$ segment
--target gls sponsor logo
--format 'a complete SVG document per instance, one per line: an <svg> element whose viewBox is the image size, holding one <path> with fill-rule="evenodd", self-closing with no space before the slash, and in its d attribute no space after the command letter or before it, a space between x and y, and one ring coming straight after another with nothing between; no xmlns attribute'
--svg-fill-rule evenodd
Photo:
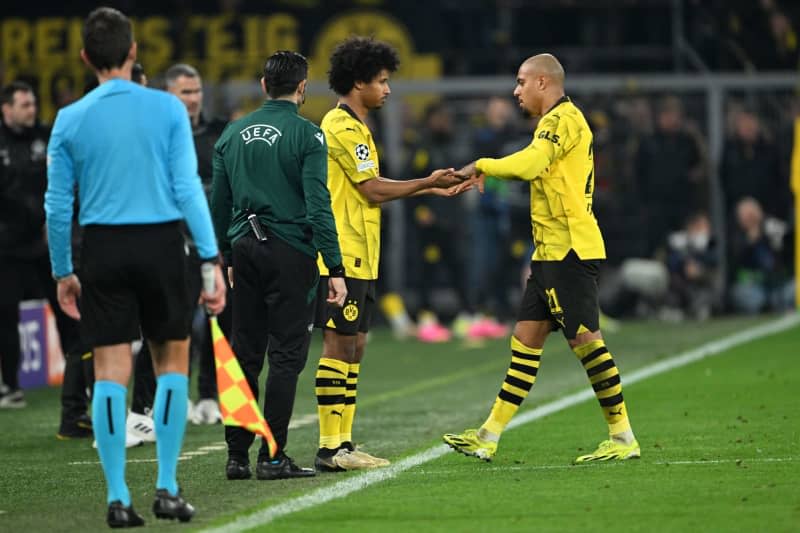
<svg viewBox="0 0 800 533"><path fill-rule="evenodd" d="M560 138L558 134L555 134L548 131L541 131L538 135L539 140L540 139L545 139L550 140L553 144L558 144Z"/></svg>
<svg viewBox="0 0 800 533"><path fill-rule="evenodd" d="M254 141L262 141L271 146L283 135L277 128L267 124L254 124L239 132L245 144L249 144Z"/></svg>

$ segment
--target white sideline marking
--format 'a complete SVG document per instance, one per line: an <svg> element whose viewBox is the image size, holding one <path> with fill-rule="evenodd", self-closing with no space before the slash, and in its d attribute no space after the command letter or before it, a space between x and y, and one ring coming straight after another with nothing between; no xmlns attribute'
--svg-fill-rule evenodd
<svg viewBox="0 0 800 533"><path fill-rule="evenodd" d="M226 450L228 445L224 444L216 444L200 446L195 450L182 452L179 457L179 461L183 461L188 460L196 456L202 456L207 455L212 452ZM307 425L317 421L317 414L312 415L303 415L297 418L297 422L293 421L289 424L289 429L293 429ZM99 460L93 461L78 461L68 462L67 464L72 466L95 465L101 464ZM127 459L126 464L147 463L153 463L158 461L154 458L149 458L145 459Z"/></svg>
<svg viewBox="0 0 800 533"><path fill-rule="evenodd" d="M295 429L309 425L316 424L319 416L315 413L313 414L309 414L297 416L293 416L288 427L289 430Z"/></svg>
<svg viewBox="0 0 800 533"><path fill-rule="evenodd" d="M343 497L377 483L391 479L411 468L430 461L450 452L449 446L442 444L406 458L385 468L367 471L363 473L315 490L309 493L266 508L218 527L202 530L206 533L231 533L243 531L266 524L278 518ZM780 332L800 324L800 314L791 314L771 322L738 332L725 338L710 342L699 347L628 373L624 383L629 385L656 375L722 352L733 347L771 334ZM506 428L511 429L560 411L595 397L594 392L589 388L521 413Z"/></svg>
<svg viewBox="0 0 800 533"><path fill-rule="evenodd" d="M202 456L215 451L227 450L226 444L218 444L216 445L208 445L199 447L197 450L183 452L179 457L179 461L184 461L196 456ZM289 429L295 429L316 423L318 419L316 414L307 414L295 417L289 424ZM102 464L98 461L75 461L67 463L69 465L77 466L86 465L97 465ZM158 461L152 457L151 459L129 459L125 462L129 464L142 463L153 463Z"/></svg>
<svg viewBox="0 0 800 533"><path fill-rule="evenodd" d="M224 444L218 444L216 445L210 445L202 446L197 449L200 451L217 451L226 450L227 446Z"/></svg>
<svg viewBox="0 0 800 533"><path fill-rule="evenodd" d="M126 459L126 464L147 463L156 463L158 459L154 458L149 458L147 459ZM74 466L91 465L99 465L102 463L98 460L99 461L74 461L66 464ZM180 455L178 459L180 461L184 461L192 458L192 456Z"/></svg>
<svg viewBox="0 0 800 533"><path fill-rule="evenodd" d="M204 456L211 452L216 451L226 450L227 446L224 444L215 444L213 445L205 445L200 447L196 450L183 452L179 457L179 461L184 461L196 456ZM68 462L67 464L72 466L93 465L97 465L101 464L99 460L95 461L78 461ZM127 459L126 464L146 463L153 463L158 461L154 458L147 458L145 459Z"/></svg>

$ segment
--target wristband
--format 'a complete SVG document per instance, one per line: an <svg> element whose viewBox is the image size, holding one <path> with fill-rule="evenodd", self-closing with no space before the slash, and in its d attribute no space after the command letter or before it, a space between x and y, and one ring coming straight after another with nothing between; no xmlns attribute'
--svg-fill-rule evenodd
<svg viewBox="0 0 800 533"><path fill-rule="evenodd" d="M329 269L329 273L328 275L329 277L333 277L344 278L345 276L345 271L344 267L341 263Z"/></svg>

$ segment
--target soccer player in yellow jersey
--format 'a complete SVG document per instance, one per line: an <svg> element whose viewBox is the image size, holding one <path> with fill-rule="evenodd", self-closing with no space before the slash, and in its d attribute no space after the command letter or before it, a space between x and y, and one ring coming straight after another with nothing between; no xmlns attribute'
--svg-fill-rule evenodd
<svg viewBox="0 0 800 533"><path fill-rule="evenodd" d="M399 63L396 51L386 43L362 37L353 37L341 43L334 51L330 60L329 85L339 96L337 107L327 113L321 124L328 146L328 185L342 256L348 295L343 307L337 310L324 304L328 294L320 293L316 325L324 329L323 351L316 375L316 390L320 428L320 445L315 464L319 471L336 471L385 466L390 462L354 449L352 435L358 377L371 315L375 307L375 292L380 250L380 204L390 200L426 193L450 195L463 178L454 175L453 169L438 170L425 178L403 181L390 180L381 176L375 143L365 120L369 111L381 107L390 93L389 75L396 70ZM319 262L321 276L327 276L329 272L323 263Z"/></svg>
<svg viewBox="0 0 800 533"><path fill-rule="evenodd" d="M609 430L609 439L602 442L594 452L578 457L575 462L622 460L640 457L640 447L633 434L623 398L619 372L599 330L598 263L606 257L602 235L592 211L592 196L594 188L593 136L584 115L564 94L564 70L556 58L548 53L528 58L519 68L514 93L521 108L532 115L541 117L530 145L520 151L501 159L481 158L461 169L459 173L473 178L459 187L475 186L482 190L484 175L530 181L532 227L535 246L528 280L511 341L511 363L489 416L479 429L470 429L460 434L445 434L443 440L458 452L489 461L495 454L500 436L534 384L545 340L551 331L561 328L569 345L581 362L598 399Z"/></svg>

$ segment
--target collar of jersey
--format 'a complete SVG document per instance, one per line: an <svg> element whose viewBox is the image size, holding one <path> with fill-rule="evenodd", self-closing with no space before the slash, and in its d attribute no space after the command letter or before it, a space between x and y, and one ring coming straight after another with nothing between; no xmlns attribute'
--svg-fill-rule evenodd
<svg viewBox="0 0 800 533"><path fill-rule="evenodd" d="M545 113L545 115L549 113L555 109L557 107L563 103L570 102L570 98L568 96L564 95Z"/></svg>
<svg viewBox="0 0 800 533"><path fill-rule="evenodd" d="M347 104L343 103L337 103L337 108L341 109L349 114L349 115L360 123L362 122L360 118L358 116Z"/></svg>
<svg viewBox="0 0 800 533"><path fill-rule="evenodd" d="M283 108L294 111L296 114L298 111L298 107L296 103L287 100L277 99L267 99L262 106L262 108L271 108L275 109Z"/></svg>

